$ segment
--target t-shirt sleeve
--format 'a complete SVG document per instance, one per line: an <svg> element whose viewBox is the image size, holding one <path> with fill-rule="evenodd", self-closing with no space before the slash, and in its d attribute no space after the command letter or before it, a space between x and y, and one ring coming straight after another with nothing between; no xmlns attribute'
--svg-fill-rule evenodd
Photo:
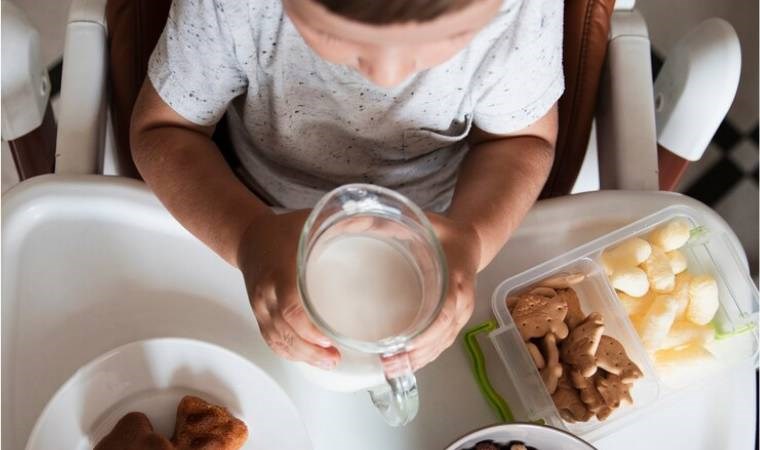
<svg viewBox="0 0 760 450"><path fill-rule="evenodd" d="M247 85L247 78L236 57L235 45L230 28L225 19L224 7L215 0L175 0L172 4L166 26L149 61L148 76L154 88L165 103L180 115L197 125L210 126L216 124L224 114L231 100L245 92Z"/></svg>
<svg viewBox="0 0 760 450"><path fill-rule="evenodd" d="M562 61L563 15L563 2L559 0L529 0L522 3L520 12L498 44L493 46L481 70L484 88L475 100L474 123L479 129L496 134L506 134L524 129L546 114L564 92L564 79Z"/></svg>

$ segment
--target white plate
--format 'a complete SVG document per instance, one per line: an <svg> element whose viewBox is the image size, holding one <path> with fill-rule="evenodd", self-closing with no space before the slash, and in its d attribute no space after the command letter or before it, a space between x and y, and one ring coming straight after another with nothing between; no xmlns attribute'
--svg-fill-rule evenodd
<svg viewBox="0 0 760 450"><path fill-rule="evenodd" d="M173 430L177 404L184 395L194 394L212 403L226 406L231 413L246 422L250 436L243 449L312 449L305 429L295 407L282 389L263 371L244 358L221 347L196 340L173 338L160 338L131 343L117 348L97 358L80 369L59 389L44 409L35 426L27 443L26 450L45 450L54 448L78 450L90 449L109 432L120 418L132 411L144 412L150 419L155 429L169 438Z"/></svg>
<svg viewBox="0 0 760 450"><path fill-rule="evenodd" d="M498 444L505 444L511 441L522 441L526 446L535 448L539 450L595 450L591 445L571 434L551 427L530 424L517 423L493 426L475 431L461 438L449 446L446 450L457 450L470 449L480 442L490 440Z"/></svg>

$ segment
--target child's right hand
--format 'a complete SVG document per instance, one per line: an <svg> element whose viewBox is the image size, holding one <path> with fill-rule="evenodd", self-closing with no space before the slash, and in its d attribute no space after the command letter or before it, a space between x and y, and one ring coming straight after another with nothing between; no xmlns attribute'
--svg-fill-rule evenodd
<svg viewBox="0 0 760 450"><path fill-rule="evenodd" d="M262 335L274 352L289 360L305 362L324 369L334 369L341 356L328 338L321 333L309 319L304 309L298 293L296 263L297 246L300 233L309 211L305 210L279 215L273 213L261 215L248 227L241 240L238 252L238 264L243 274L250 302Z"/></svg>

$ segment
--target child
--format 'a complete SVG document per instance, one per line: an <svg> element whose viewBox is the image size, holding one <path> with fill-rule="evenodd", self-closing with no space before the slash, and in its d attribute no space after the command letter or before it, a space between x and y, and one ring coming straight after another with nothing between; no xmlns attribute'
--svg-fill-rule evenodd
<svg viewBox="0 0 760 450"><path fill-rule="evenodd" d="M427 210L446 253L449 271L448 295L442 312L430 329L414 341L410 355L415 370L430 362L451 345L473 312L475 276L499 251L537 197L551 167L557 130L556 102L564 89L561 42L563 2L559 0L175 0L165 30L151 58L149 73L134 110L131 130L132 154L143 177L166 207L187 229L243 273L251 304L263 337L277 354L330 369L340 360L339 351L308 321L297 294L295 260L298 237L309 210L322 194L339 185L352 182L370 182L397 190ZM226 112L243 174L236 178L211 139L214 126ZM285 207L295 212L277 215L269 207Z"/></svg>

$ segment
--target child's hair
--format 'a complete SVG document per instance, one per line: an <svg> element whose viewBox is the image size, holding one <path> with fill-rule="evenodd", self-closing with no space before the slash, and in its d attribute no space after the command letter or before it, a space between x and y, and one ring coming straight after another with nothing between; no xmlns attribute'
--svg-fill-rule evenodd
<svg viewBox="0 0 760 450"><path fill-rule="evenodd" d="M413 22L423 22L432 20L444 14L462 9L478 0L314 0L332 12L348 19L369 24L378 25Z"/></svg>

